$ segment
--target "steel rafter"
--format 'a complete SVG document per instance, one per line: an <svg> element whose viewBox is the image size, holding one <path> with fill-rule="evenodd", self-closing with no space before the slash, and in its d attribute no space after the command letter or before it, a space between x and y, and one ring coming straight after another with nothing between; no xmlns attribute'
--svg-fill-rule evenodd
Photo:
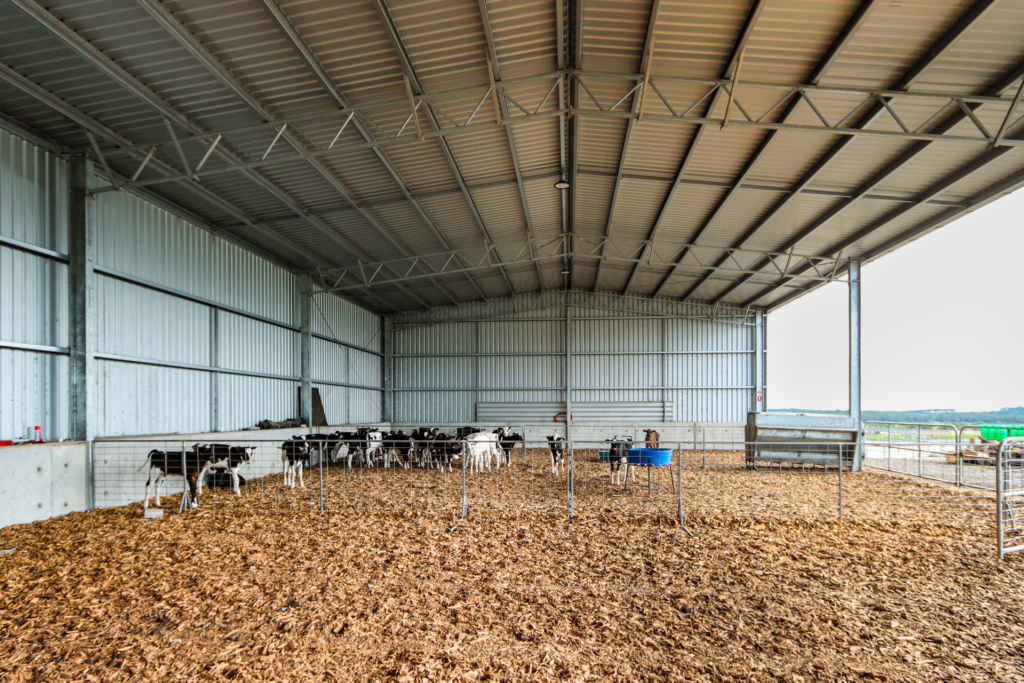
<svg viewBox="0 0 1024 683"><path fill-rule="evenodd" d="M21 91L109 143L117 145L131 145L130 141L66 102L27 79L5 65L0 64L0 78ZM261 222L257 221L208 189L188 178L175 183L241 222L241 227L247 227L313 263L325 267L333 267L330 263L281 235ZM216 234L245 248L263 253L262 249L241 238L227 233L215 226L207 226ZM128 191L165 206L171 203L143 189L136 188ZM177 174L177 170L158 159L151 161L151 167L158 172L170 175ZM362 294L396 311L401 309L366 289ZM174 212L191 221L190 212L178 207ZM136 158L143 159L142 154L135 152Z"/></svg>
<svg viewBox="0 0 1024 683"><path fill-rule="evenodd" d="M818 63L807 80L809 84L817 86L827 70L835 61L880 0L863 0L820 61ZM697 243L735 195L765 153L780 131L772 130L766 134L734 180L733 187L720 198L711 212L702 223L693 239ZM791 91L784 96L788 98L786 108L778 120L784 123L788 122L798 109L806 91ZM653 294L658 295L675 273L673 268L661 281ZM687 296L693 292L696 286L688 289ZM783 206L786 202L778 202L779 207Z"/></svg>
<svg viewBox="0 0 1024 683"><path fill-rule="evenodd" d="M623 141L615 182L609 207L605 229L605 236L611 236L615 208L621 185L631 137L639 119L627 119L627 126ZM654 0L649 17L648 27L640 62L640 72L646 76L650 76L653 53L655 29L662 0ZM604 262L602 259L598 264L594 282L593 290L598 291ZM634 92L632 104L632 111L639 114L641 98ZM644 97L649 86L649 78L644 81Z"/></svg>
<svg viewBox="0 0 1024 683"><path fill-rule="evenodd" d="M840 252L854 245L928 200L946 191L956 184L985 168L1010 152L1009 148L1001 147L990 150L971 162L933 184L916 197L915 203L901 206L891 211L828 249L828 255ZM793 278L798 276L807 269L795 269L790 277L784 277L779 281L749 300L748 304L753 303L770 294L778 288L789 284ZM960 207L956 207L946 210L957 215L966 209ZM742 284L749 282L749 278L743 282L735 284L730 288L730 292ZM968 199L967 206L973 207L972 201ZM758 264L752 267L758 270Z"/></svg>
<svg viewBox="0 0 1024 683"><path fill-rule="evenodd" d="M952 46L985 15L998 0L979 0L909 69L892 89L898 93L907 90L914 85L923 73L945 55ZM815 180L820 173L855 140L851 135L839 141L814 164L794 186L794 191L774 204L735 245L739 246L745 244L756 235L797 196L799 190L806 187ZM890 114L905 128L893 111L891 103L895 98L882 96L877 98L858 119L853 128L863 131L885 113ZM682 294L683 299L693 295L705 282L699 280ZM856 196L840 204L844 208L856 201ZM743 171L748 173L757 159L753 158ZM660 290L672 275L671 270L656 292ZM825 72L817 67L814 72L820 76ZM864 194L875 186L881 179L865 190ZM944 105L936 114L940 114L946 109ZM846 118L853 118L855 111ZM988 137L987 131L981 130L983 134ZM805 94L804 99L810 103Z"/></svg>
<svg viewBox="0 0 1024 683"><path fill-rule="evenodd" d="M374 6L396 54L399 58L404 72L409 79L414 96L426 100L422 86L384 0L375 0ZM436 139L450 167L484 240L485 248L491 248L493 241L448 142L443 135ZM439 132L443 129L433 109L429 106L423 108L434 132ZM516 295L515 288L499 258L498 264L499 270L511 294Z"/></svg>
<svg viewBox="0 0 1024 683"><path fill-rule="evenodd" d="M519 247L517 255L506 262L511 266L517 264L530 265L533 261L552 262L562 260L566 257L594 261L604 259L612 262L630 264L650 258L643 246L631 249L632 239L617 243L614 238L564 234L553 237L535 238L529 242L515 245ZM369 263L354 266L321 270L323 277L335 276L342 278L358 274L362 285L394 284L422 280L427 274L412 272L419 264L430 263L433 271L443 274L453 274L485 271L492 268L484 256L468 266L461 265L457 252L446 251ZM786 257L784 253L734 249L704 245L688 244L673 248L672 257L680 248L692 251L695 262L681 268L702 272L707 268L729 276L729 282L735 274L760 275L767 285L771 273L759 273L739 265L736 256L764 256L776 262ZM800 263L808 263L814 274L793 275L798 280L830 281L835 259L827 257L800 257ZM711 260L718 260L722 254L727 261L732 260L736 265L711 266ZM339 284L329 287L333 291L345 291L359 285ZM576 251L567 251L565 245L573 237L576 245ZM395 277L382 274L385 269L405 273ZM662 260L659 255L658 263L672 262ZM778 274L784 271L777 265Z"/></svg>
<svg viewBox="0 0 1024 683"><path fill-rule="evenodd" d="M894 175L933 144L929 142L918 142L875 174L852 194L825 212L783 245L783 250L787 250L796 246L845 210L856 200L868 197L870 192L881 183ZM935 202L942 191L927 190L908 203L887 214L880 226L922 204ZM1013 82L1024 78L1024 62L1022 62L986 90L986 93L1001 92L1007 89ZM1013 149L1006 147L997 147L991 152L983 155L976 161L966 167L976 171ZM957 111L941 125L943 129L950 129L966 119L968 115L962 111ZM747 281L739 281L718 295L718 299L726 297ZM752 267L758 270L766 265L762 262ZM962 171L957 171L949 177L957 177ZM971 104L971 108L979 108L982 104ZM939 188L943 183L937 183L933 188Z"/></svg>
<svg viewBox="0 0 1024 683"><path fill-rule="evenodd" d="M330 146L299 153L274 155L268 158L204 168L189 175L184 173L174 177L146 179L124 184L120 187L143 187L190 177L203 178L230 173L277 167L305 160L338 157L351 152L403 144L421 144L415 131L372 141ZM994 134L959 135L937 132L910 132L852 127L777 123L769 121L744 121L733 118L731 126L749 125L770 130L794 130L807 133L833 133L846 139L862 136L874 136L913 141L946 141L990 147L995 141ZM883 98L893 98L938 100L936 114L928 122L930 127L952 105L958 107L961 102L969 108L979 104L993 102L1009 108L1013 98L992 98L941 93L902 93L883 89L871 90L832 86L820 86L821 93L866 93L865 100ZM272 123L255 124L223 130L177 136L178 144L198 143L205 146L208 141L233 134L271 128L276 133L282 124L288 124L289 129L297 128L305 121L320 121L331 116L340 119L339 126L352 114L361 116L363 111L384 106L375 104L357 108L332 110L318 114L279 119ZM512 126L544 118L571 115L571 119L593 116L636 118L638 113L570 107L551 111L526 114L503 119L503 125ZM454 125L424 132L422 138L427 140L493 130L495 122ZM698 124L698 131L704 130L710 125L720 125L724 119L684 115L660 115L648 113L644 117L669 119L686 124ZM105 155L147 150L154 145L171 147L175 142L168 138L122 148L112 147L101 148ZM758 87L811 92L813 86L772 83L757 84L744 81L744 87ZM714 88L718 80L658 77L651 77L651 84L661 79L708 83ZM597 77L642 80L643 75L603 73ZM998 144L1004 146L1024 146L1024 139L1003 137ZM560 78L560 72L551 72L523 80ZM573 72L573 91L580 86L580 72ZM415 101L431 100L434 94L414 96ZM486 94L489 86L474 86L470 88ZM393 107L399 102L407 109L407 99L386 103ZM117 190L112 187L97 188L96 193ZM687 182L676 173L675 179L680 183ZM887 110L880 104L880 113Z"/></svg>
<svg viewBox="0 0 1024 683"><path fill-rule="evenodd" d="M564 147L567 159L566 170L569 174L570 188L562 194L567 193L566 217L568 226L567 232L575 232L578 214L579 162L579 150L580 120L571 113L580 101L580 82L572 77L572 71L582 68L583 51L582 46L582 38L584 19L584 0L566 0L567 31L566 36L566 53L569 57L570 76L565 83L566 100L569 111L567 117L559 117L565 128ZM576 270L570 255L562 269L570 271L564 280L566 287L571 289L574 285ZM574 243L568 251L573 251Z"/></svg>
<svg viewBox="0 0 1024 683"><path fill-rule="evenodd" d="M622 295L608 292L596 293L581 289L570 289L566 292L528 293L518 297L501 297L492 299L492 303L502 303L511 300L523 302L523 306L500 313L481 315L472 304L438 306L430 309L410 311L389 316L395 325L428 325L479 320L501 320L504 316L508 316L563 307L566 303L594 310L615 312L625 316L638 316L656 318L715 320L735 324L753 325L755 309L743 309L728 305L715 305L709 302L680 302L674 299Z"/></svg>
<svg viewBox="0 0 1024 683"><path fill-rule="evenodd" d="M495 94L502 94L497 98L499 109L499 114L502 119L508 119L509 115L501 80L500 65L494 46L486 0L478 0L479 9L484 33L489 64L491 69L496 90ZM517 181L524 216L525 228L528 238L532 241L534 237L534 233L520 167L514 135L511 126L504 126L507 135L515 174ZM543 275L540 264L535 262L538 281L538 285L541 292L545 290Z"/></svg>
<svg viewBox="0 0 1024 683"><path fill-rule="evenodd" d="M159 114L193 135L204 135L206 131L179 112L106 55L33 0L12 0L13 5L94 67L146 104ZM293 198L257 172L247 169L246 176L256 184L272 194L318 231L358 257L352 245L324 223L309 217ZM215 153L227 163L236 166L243 162L236 155L228 150L226 145L219 145ZM168 175L174 180L195 180L198 176L194 173ZM404 292L423 305L430 305L413 292ZM132 184L121 184L122 188Z"/></svg>
<svg viewBox="0 0 1024 683"><path fill-rule="evenodd" d="M952 207L932 218L925 221L858 256L858 260L869 262L918 238L964 215L1008 194L1024 187L1024 169L987 188L969 198L963 207ZM818 283L810 287L801 288L771 304L771 310L775 310L826 283ZM847 265L837 268L837 276L845 274L848 269ZM764 298L760 294L757 299Z"/></svg>
<svg viewBox="0 0 1024 683"><path fill-rule="evenodd" d="M158 0L135 0L141 7L190 54L219 81L268 123L278 127L274 142L282 137L297 153L308 150L286 123L282 124L194 35ZM401 253L408 254L407 250L376 217L373 213L364 207L350 190L318 159L308 159L307 163L340 195L374 227L382 237ZM429 277L430 282L454 303L458 301L450 291L435 278ZM346 239L344 247L359 259L371 259ZM273 147L273 142L262 157L265 159ZM437 236L436 228L430 223L431 227ZM179 152L185 165L184 154Z"/></svg>
<svg viewBox="0 0 1024 683"><path fill-rule="evenodd" d="M659 211L656 219L647 237L648 242L653 243L656 239L657 233L687 169L708 129L708 117L717 105L724 92L721 83L716 83L705 106L702 118L706 121L699 124L690 139L671 187ZM755 0L748 14L728 60L722 72L721 79L723 83L730 79L741 58L766 4L767 0ZM621 293L627 294L640 270L642 264L638 262L634 267ZM687 256L685 250L679 257L680 261ZM661 289L660 285L654 295ZM717 122L721 124L725 120Z"/></svg>
<svg viewBox="0 0 1024 683"><path fill-rule="evenodd" d="M299 34L284 12L275 0L263 0L264 4L283 33L315 76L327 94L333 98L343 109L349 109L348 102L326 72L312 51ZM406 183L383 150L373 147L373 151L406 199L418 214L444 249L451 248L429 215L412 193ZM352 124L365 141L373 141L373 137L359 118L353 117ZM487 298L474 280L468 279L483 300Z"/></svg>

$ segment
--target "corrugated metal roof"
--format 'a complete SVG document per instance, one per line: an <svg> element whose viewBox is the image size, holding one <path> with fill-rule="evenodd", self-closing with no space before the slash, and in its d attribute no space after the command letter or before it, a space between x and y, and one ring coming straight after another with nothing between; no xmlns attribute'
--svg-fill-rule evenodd
<svg viewBox="0 0 1024 683"><path fill-rule="evenodd" d="M1024 71L1024 0L908 0L901 1L699 0L395 0L104 0L0 0L0 112L72 150L94 153L82 127L90 127L116 173L130 178L151 144L159 144L153 163L139 177L149 191L205 222L303 269L383 264L379 279L400 280L414 257L459 252L448 267L474 269L346 292L383 312L508 295L571 286L665 297L712 298L739 305L776 306L818 281L784 279L768 258L781 252L839 260L839 276L850 258L873 259L1024 183L1023 124L1005 132L1012 146L990 147ZM161 181L184 170L169 136L163 119L170 116L191 172L217 133L224 135L194 184ZM575 235L571 278L562 278L562 231ZM824 129L824 125L866 129L877 136L846 136ZM889 113L870 89L901 88L911 94L888 93ZM719 127L733 86L737 92L728 128ZM747 118L805 129L772 130L748 122ZM551 186L563 174L575 187L563 193ZM529 261L531 234L534 252L547 257L536 266ZM489 58L500 94L490 92ZM342 132L348 107L360 110ZM946 137L930 140L907 136L923 132ZM289 128L268 154L284 120ZM976 96L1001 96L1004 102L976 101ZM794 276L810 272L800 258Z"/></svg>

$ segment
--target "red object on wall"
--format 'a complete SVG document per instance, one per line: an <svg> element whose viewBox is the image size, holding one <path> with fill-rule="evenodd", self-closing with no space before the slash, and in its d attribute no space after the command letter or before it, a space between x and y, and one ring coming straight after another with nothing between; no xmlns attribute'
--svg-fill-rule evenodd
<svg viewBox="0 0 1024 683"><path fill-rule="evenodd" d="M558 417L566 415L565 411L560 413L556 414L553 421L557 423L558 421L559 423ZM573 421L575 419L574 418L571 414L569 417L569 421Z"/></svg>
<svg viewBox="0 0 1024 683"><path fill-rule="evenodd" d="M0 446L9 446L13 445L13 441L11 440L0 440Z"/></svg>

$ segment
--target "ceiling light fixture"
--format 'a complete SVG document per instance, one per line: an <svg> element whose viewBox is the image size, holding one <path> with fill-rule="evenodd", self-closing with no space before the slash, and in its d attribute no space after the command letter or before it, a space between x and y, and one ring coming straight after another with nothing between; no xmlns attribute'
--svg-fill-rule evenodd
<svg viewBox="0 0 1024 683"><path fill-rule="evenodd" d="M570 184L566 179L561 179L555 183L554 186L555 189L564 190L570 188Z"/></svg>
<svg viewBox="0 0 1024 683"><path fill-rule="evenodd" d="M568 275L570 274L570 270L568 268L564 268L561 272L562 275Z"/></svg>

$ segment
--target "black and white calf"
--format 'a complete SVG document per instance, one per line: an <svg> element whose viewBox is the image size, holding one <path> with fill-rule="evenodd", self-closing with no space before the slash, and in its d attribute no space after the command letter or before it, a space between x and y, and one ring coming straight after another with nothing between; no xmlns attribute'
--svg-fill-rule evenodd
<svg viewBox="0 0 1024 683"><path fill-rule="evenodd" d="M511 452L517 443L523 443L524 439L521 435L510 433L506 430L499 438L498 442L504 457L505 464L511 467Z"/></svg>
<svg viewBox="0 0 1024 683"><path fill-rule="evenodd" d="M559 465L563 463L565 456L565 438L558 435L548 435L547 439L549 443L549 451L551 456L552 470L552 474L559 474ZM561 468L564 474L564 463Z"/></svg>
<svg viewBox="0 0 1024 683"><path fill-rule="evenodd" d="M242 465L248 464L256 447L233 446L226 444L193 444L192 451L210 459L210 464L206 465L200 473L197 484L199 494L201 494L205 476L207 471L213 468L225 468L230 475L232 489L236 495L241 496L238 471Z"/></svg>
<svg viewBox="0 0 1024 683"><path fill-rule="evenodd" d="M302 477L303 466L308 464L310 456L312 443L299 436L293 436L290 440L283 442L281 447L284 472L283 485L295 488L295 476L298 472L299 487L304 488Z"/></svg>
<svg viewBox="0 0 1024 683"><path fill-rule="evenodd" d="M429 467L431 463L430 447L439 432L438 428L429 428L421 427L413 430L412 434L410 435L412 452L413 457L421 467Z"/></svg>
<svg viewBox="0 0 1024 683"><path fill-rule="evenodd" d="M453 459L462 450L462 443L456 438L443 433L440 433L436 435L428 448L428 456L430 460L429 466L435 466L443 470L446 466L451 472Z"/></svg>
<svg viewBox="0 0 1024 683"><path fill-rule="evenodd" d="M412 442L409 437L403 431L399 431L389 433L383 436L382 440L383 444L384 462L384 467L390 467L392 462L396 463L401 462L405 469L409 469L412 458Z"/></svg>
<svg viewBox="0 0 1024 683"><path fill-rule="evenodd" d="M198 506L197 483L200 474L208 465L212 464L211 455L198 453L191 451L161 451L154 449L149 452L146 462L138 471L149 465L149 476L146 485L144 508L148 509L151 490L155 493L156 505L160 507L160 489L165 479L169 476L183 476L189 488L189 510Z"/></svg>
<svg viewBox="0 0 1024 683"><path fill-rule="evenodd" d="M470 427L466 426L457 428L456 433L457 439L462 440L471 435L482 432L482 430L478 428Z"/></svg>
<svg viewBox="0 0 1024 683"><path fill-rule="evenodd" d="M633 442L631 436L616 436L612 439L607 441L611 443L609 450L609 457L611 472L612 484L616 486L619 482L619 471L624 485L630 467L628 463L628 451L632 446ZM635 482L635 466L633 469L633 477Z"/></svg>

